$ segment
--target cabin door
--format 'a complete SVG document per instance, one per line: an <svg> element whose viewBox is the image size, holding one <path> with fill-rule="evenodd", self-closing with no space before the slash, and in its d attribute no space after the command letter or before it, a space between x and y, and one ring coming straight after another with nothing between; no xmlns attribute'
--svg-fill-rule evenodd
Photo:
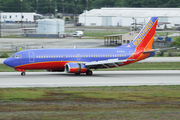
<svg viewBox="0 0 180 120"><path fill-rule="evenodd" d="M29 62L34 62L34 53L32 52L28 52L29 54Z"/></svg>

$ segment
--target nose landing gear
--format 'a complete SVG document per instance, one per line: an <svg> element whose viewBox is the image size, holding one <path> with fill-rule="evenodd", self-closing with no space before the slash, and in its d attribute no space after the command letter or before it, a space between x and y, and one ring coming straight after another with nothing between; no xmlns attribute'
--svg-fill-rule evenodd
<svg viewBox="0 0 180 120"><path fill-rule="evenodd" d="M25 70L23 69L18 69L18 68L15 70L21 72L21 76L25 76L26 74L25 75Z"/></svg>
<svg viewBox="0 0 180 120"><path fill-rule="evenodd" d="M25 76L26 74L27 73L23 72L22 71L21 76Z"/></svg>

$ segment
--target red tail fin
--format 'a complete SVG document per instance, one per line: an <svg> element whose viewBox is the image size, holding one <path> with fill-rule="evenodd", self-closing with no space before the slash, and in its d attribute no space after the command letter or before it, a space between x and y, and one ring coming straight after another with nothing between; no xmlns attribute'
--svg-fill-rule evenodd
<svg viewBox="0 0 180 120"><path fill-rule="evenodd" d="M136 49L136 50L143 49L143 48L146 49L151 49L152 47L153 42L155 33L158 20L158 17L152 17L146 25L141 31L138 35L133 42L132 42Z"/></svg>

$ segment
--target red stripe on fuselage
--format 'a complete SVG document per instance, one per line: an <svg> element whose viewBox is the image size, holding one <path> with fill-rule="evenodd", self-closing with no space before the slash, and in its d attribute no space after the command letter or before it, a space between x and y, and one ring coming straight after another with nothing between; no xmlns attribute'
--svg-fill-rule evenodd
<svg viewBox="0 0 180 120"><path fill-rule="evenodd" d="M45 62L33 63L22 65L14 67L15 69L19 69L32 70L47 69L55 69L53 70L60 69L64 69L64 66L65 64L71 62L72 63L76 62L74 63L79 63L79 61L48 61L50 62Z"/></svg>

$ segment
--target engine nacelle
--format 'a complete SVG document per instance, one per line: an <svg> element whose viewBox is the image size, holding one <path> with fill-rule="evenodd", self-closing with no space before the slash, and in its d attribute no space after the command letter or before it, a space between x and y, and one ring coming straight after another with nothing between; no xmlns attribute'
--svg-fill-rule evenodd
<svg viewBox="0 0 180 120"><path fill-rule="evenodd" d="M86 73L87 69L85 65L84 64L76 63L66 63L65 66L65 71L68 73Z"/></svg>

